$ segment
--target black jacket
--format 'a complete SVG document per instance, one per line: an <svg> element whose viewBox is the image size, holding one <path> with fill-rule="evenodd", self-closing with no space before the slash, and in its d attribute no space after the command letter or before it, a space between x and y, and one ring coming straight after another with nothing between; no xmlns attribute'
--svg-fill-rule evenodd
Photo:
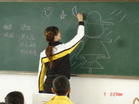
<svg viewBox="0 0 139 104"><path fill-rule="evenodd" d="M78 46L81 40L84 36L84 24L83 22L79 22L78 30L77 31L77 35L73 36L75 37L69 41L70 42L64 43L56 42L52 44L50 44L54 46L53 51L53 60L55 67L51 69L48 64L50 63L48 62L50 62L48 57L46 56L45 51L45 50L41 52L40 57L39 65L38 76L38 87L40 92L44 90L44 84L45 74L48 79L51 79L50 77L54 77L52 79L56 77L55 76L61 75L65 75L69 80L70 76L70 65L69 56L72 51Z"/></svg>

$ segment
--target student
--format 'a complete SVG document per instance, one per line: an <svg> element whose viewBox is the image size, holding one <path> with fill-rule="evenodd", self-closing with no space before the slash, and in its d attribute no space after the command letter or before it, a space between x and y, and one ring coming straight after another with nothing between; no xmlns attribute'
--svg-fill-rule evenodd
<svg viewBox="0 0 139 104"><path fill-rule="evenodd" d="M5 104L24 104L24 97L22 93L17 91L12 91L14 92L10 92L5 98Z"/></svg>
<svg viewBox="0 0 139 104"><path fill-rule="evenodd" d="M4 102L0 102L0 104L6 104Z"/></svg>
<svg viewBox="0 0 139 104"><path fill-rule="evenodd" d="M67 96L70 92L70 84L68 79L64 76L58 76L58 77L54 79L52 86L53 86L52 89L53 93L57 94L56 95L56 96L52 98L49 102L45 103L46 104L74 104L72 102Z"/></svg>
<svg viewBox="0 0 139 104"><path fill-rule="evenodd" d="M137 104L138 104L139 104L139 99L139 98L136 97L133 101L133 104L136 104L136 102L137 100L138 102Z"/></svg>
<svg viewBox="0 0 139 104"><path fill-rule="evenodd" d="M54 26L51 26L45 29L44 34L49 45L48 46L45 50L41 52L40 56L39 67L38 78L38 82L39 92L48 93L54 93L51 91L52 83L53 79L60 75L64 75L65 76L69 79L70 79L70 60L69 62L70 57L69 55L79 44L84 35L84 28L83 15L79 13L78 12L77 16L76 16L79 23L78 29L77 31L77 35L75 35L73 39L66 43L65 44L60 42L61 38L61 36L60 32L58 28ZM46 80L45 78L46 76Z"/></svg>

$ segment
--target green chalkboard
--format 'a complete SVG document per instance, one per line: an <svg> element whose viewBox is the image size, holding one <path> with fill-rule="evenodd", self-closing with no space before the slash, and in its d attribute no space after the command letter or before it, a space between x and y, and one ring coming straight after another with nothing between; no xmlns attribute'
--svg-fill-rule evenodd
<svg viewBox="0 0 139 104"><path fill-rule="evenodd" d="M72 38L76 33L78 24L76 19L74 15L78 12L85 13L86 17L85 24L86 32L85 36L80 45L71 55L72 74L86 74L109 75L137 76L139 75L139 11L139 2L1 2L0 5L0 70L13 71L26 71L37 72L39 58L39 54L42 50L46 48L47 44L44 37L43 32L47 26L54 25L59 27L63 38L62 42L66 42Z"/></svg>

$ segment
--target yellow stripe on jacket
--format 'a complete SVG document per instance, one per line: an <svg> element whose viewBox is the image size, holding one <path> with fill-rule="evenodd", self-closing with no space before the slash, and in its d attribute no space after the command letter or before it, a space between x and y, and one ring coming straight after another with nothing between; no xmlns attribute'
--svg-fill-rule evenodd
<svg viewBox="0 0 139 104"><path fill-rule="evenodd" d="M48 57L44 57L46 58L42 58L41 63L42 63L41 70L39 77L39 91L43 91L44 89L43 84L44 86L44 78L46 74L46 68L45 63L49 62L50 60L49 61ZM69 54L78 46L80 42L77 43L77 44L70 48L64 51L57 54L52 57L52 60L56 60L65 56Z"/></svg>

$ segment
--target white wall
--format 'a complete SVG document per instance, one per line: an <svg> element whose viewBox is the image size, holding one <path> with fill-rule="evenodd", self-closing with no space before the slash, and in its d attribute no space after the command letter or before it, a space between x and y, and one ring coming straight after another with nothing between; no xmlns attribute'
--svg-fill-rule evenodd
<svg viewBox="0 0 139 104"><path fill-rule="evenodd" d="M78 104L132 104L134 97L139 97L139 80L132 80L120 79L116 79L98 78L73 78L71 83L72 85L72 91L73 95L71 96L75 103ZM110 93L115 93L114 92L121 93L124 95L122 96L110 96ZM107 93L105 97L104 95L104 91L105 92Z"/></svg>
<svg viewBox="0 0 139 104"><path fill-rule="evenodd" d="M71 85L72 89L71 98L75 103L76 104L132 104L133 100L135 97L139 97L139 80L135 80L131 79L132 80L126 79L121 79L95 78L89 77L91 78L79 77L72 77L71 80ZM32 95L36 93L37 91L37 75L25 75L7 74L0 74L0 101L4 101L4 97L10 92L15 90L22 91L25 97L26 103L27 104L31 104L32 102ZM114 93L114 92L124 94L121 96L110 96L110 93ZM106 94L104 97L104 92L106 92Z"/></svg>
<svg viewBox="0 0 139 104"><path fill-rule="evenodd" d="M0 74L0 100L3 101L4 101L4 98L9 92L17 90L18 91L24 92L23 93L25 97L26 103L27 104L31 104L32 94L36 92L37 87L36 84L37 80L36 76L30 75L20 75L10 74L12 75L8 74L10 75L6 74Z"/></svg>

